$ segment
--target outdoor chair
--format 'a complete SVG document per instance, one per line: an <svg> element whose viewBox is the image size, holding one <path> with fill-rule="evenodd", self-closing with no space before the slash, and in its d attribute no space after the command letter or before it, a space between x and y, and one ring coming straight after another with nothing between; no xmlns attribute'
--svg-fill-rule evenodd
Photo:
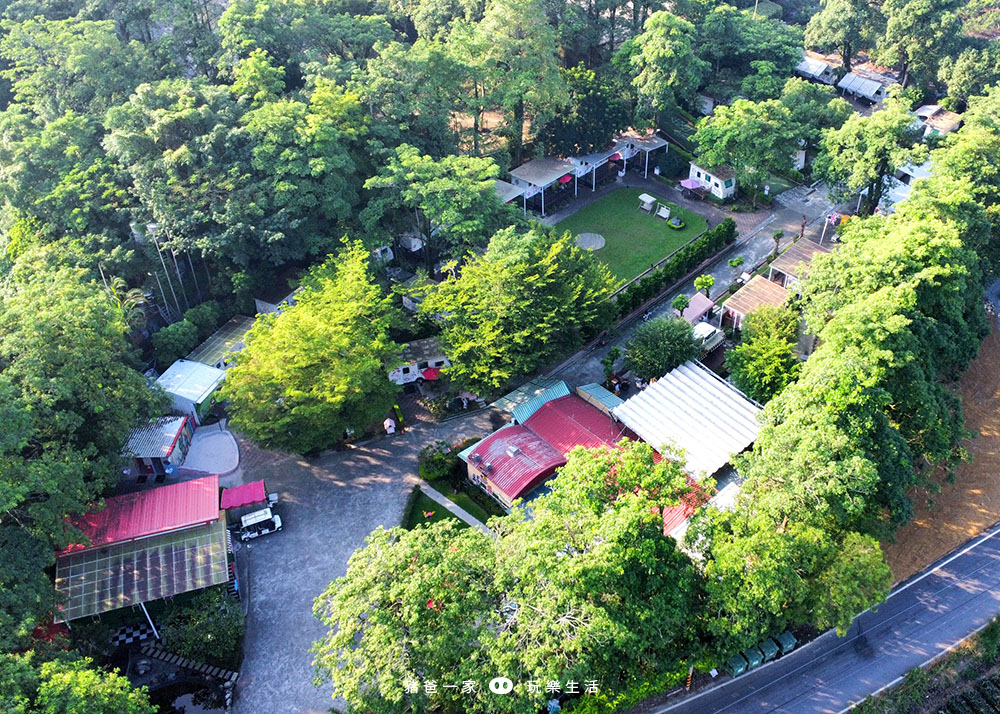
<svg viewBox="0 0 1000 714"><path fill-rule="evenodd" d="M659 218L666 220L670 219L670 208L665 205L660 204L655 215Z"/></svg>

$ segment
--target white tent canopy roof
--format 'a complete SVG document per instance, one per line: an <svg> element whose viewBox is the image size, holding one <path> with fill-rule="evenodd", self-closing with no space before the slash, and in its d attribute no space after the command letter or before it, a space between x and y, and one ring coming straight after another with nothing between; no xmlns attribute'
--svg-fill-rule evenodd
<svg viewBox="0 0 1000 714"><path fill-rule="evenodd" d="M750 400L738 390L693 359L681 365L613 410L613 415L641 438L659 451L669 452L672 446L683 449L686 459L686 471L696 477L713 475L730 461L731 455L741 452L755 441L759 430L757 419L760 406Z"/></svg>

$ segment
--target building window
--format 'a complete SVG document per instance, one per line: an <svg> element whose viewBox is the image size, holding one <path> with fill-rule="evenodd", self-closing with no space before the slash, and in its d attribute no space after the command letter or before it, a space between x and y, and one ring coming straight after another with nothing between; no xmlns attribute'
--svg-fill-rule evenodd
<svg viewBox="0 0 1000 714"><path fill-rule="evenodd" d="M725 181L725 187L727 188L731 188L733 184L733 179L729 179Z"/></svg>
<svg viewBox="0 0 1000 714"><path fill-rule="evenodd" d="M700 170L695 172L698 179L701 179L702 177L702 173Z"/></svg>
<svg viewBox="0 0 1000 714"><path fill-rule="evenodd" d="M402 373L405 375L410 373L410 368L408 367L403 367L402 369Z"/></svg>
<svg viewBox="0 0 1000 714"><path fill-rule="evenodd" d="M713 184L717 189L718 187L719 189L720 185L718 181L714 181Z"/></svg>

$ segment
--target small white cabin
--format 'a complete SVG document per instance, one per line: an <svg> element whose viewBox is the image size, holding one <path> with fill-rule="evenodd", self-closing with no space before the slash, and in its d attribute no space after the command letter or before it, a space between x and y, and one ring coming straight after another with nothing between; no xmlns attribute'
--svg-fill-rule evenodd
<svg viewBox="0 0 1000 714"><path fill-rule="evenodd" d="M725 166L715 167L709 169L703 168L692 162L690 164L689 177L699 182L703 188L710 192L719 199L724 200L733 196L736 191L736 180L731 169Z"/></svg>

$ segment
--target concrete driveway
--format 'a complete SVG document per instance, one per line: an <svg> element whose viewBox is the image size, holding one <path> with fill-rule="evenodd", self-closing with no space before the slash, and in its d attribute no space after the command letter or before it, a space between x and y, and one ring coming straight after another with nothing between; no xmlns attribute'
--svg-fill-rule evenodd
<svg viewBox="0 0 1000 714"><path fill-rule="evenodd" d="M249 574L242 586L250 594L245 655L234 704L235 714L311 714L329 711L334 704L331 685L318 688L313 686L311 644L323 634L323 625L312 616L313 600L336 578L345 574L348 559L375 527L399 525L409 492L417 480L417 455L422 447L438 438L454 442L465 436L484 435L491 430L488 410L443 424L420 425L398 437L382 440L368 446L329 454L310 460L291 455L259 450L241 438L241 464L244 483L264 478L270 491L279 491L281 500L275 510L283 519L284 531L259 538L248 545L238 545L238 558L246 556Z"/></svg>

